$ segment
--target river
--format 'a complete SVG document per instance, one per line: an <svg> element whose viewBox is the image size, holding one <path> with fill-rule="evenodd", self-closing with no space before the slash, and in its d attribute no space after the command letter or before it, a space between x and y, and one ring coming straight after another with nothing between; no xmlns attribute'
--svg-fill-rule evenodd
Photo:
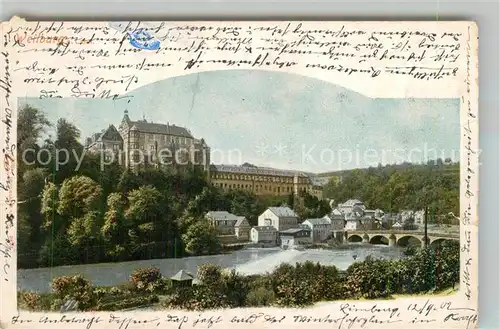
<svg viewBox="0 0 500 329"><path fill-rule="evenodd" d="M377 258L394 259L402 258L403 249L379 245L366 245L353 243L341 249L329 250L311 249L303 251L290 250L284 251L278 248L251 248L239 250L229 254L181 258L177 259L159 259L113 263L107 263L32 269L18 269L18 290L24 290L44 292L49 292L52 279L59 276L81 274L97 286L105 286L116 285L127 281L129 276L135 269L150 266L158 267L164 276L172 276L182 269L196 275L198 265L206 263L213 263L225 268L234 268L242 274L258 274L272 271L275 267L284 262L293 264L309 260L324 265L335 265L339 270L344 270L354 262L363 260L370 255Z"/></svg>

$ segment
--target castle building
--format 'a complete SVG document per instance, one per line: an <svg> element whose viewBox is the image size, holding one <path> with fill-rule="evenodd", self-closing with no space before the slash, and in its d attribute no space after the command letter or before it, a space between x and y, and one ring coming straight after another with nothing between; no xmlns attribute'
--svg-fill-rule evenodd
<svg viewBox="0 0 500 329"><path fill-rule="evenodd" d="M207 171L210 169L210 149L203 139L195 139L188 129L174 125L149 122L144 119L137 121L132 121L129 116L126 110L122 120L117 130L112 124L106 131L87 140L87 149L94 151L99 151L109 147L113 147L123 155L119 158L125 166L131 168L150 165L157 166L163 165L180 167L187 166L198 166Z"/></svg>
<svg viewBox="0 0 500 329"><path fill-rule="evenodd" d="M232 165L212 165L210 171L210 179L213 185L224 190L240 189L253 192L257 195L264 195L287 196L292 194L297 195L301 192L307 192L321 200L323 197L323 190L321 186L314 185L313 181L306 173L289 170L285 170L263 167L259 167L246 163L240 166Z"/></svg>
<svg viewBox="0 0 500 329"><path fill-rule="evenodd" d="M123 140L120 134L114 125L110 124L107 129L103 129L100 133L94 133L91 137L87 138L86 143L86 147L88 151L93 152L98 152L102 150L105 157L106 161L109 161L112 156L121 156L121 152L123 149Z"/></svg>

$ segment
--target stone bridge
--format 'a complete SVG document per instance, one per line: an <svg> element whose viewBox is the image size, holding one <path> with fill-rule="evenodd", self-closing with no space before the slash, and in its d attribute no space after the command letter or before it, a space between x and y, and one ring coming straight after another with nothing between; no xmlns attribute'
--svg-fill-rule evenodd
<svg viewBox="0 0 500 329"><path fill-rule="evenodd" d="M392 246L398 246L405 247L409 245L422 246L424 245L424 231L406 231L398 230L376 231L347 231L343 234L346 242L361 242L373 244L382 244ZM432 247L437 245L443 241L448 240L459 240L459 233L450 233L428 232L428 245Z"/></svg>

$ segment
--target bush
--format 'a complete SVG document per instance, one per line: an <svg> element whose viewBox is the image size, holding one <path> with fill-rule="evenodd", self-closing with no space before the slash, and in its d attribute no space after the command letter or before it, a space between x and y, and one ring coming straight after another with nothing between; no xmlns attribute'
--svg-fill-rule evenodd
<svg viewBox="0 0 500 329"><path fill-rule="evenodd" d="M237 274L235 270L233 270L229 273L224 273L222 278L223 284L223 288L227 297L228 304L232 307L241 307L245 305L245 300L250 288L250 278Z"/></svg>
<svg viewBox="0 0 500 329"><path fill-rule="evenodd" d="M343 290L342 281L335 266L325 266L308 261L304 263L297 263L295 267L289 264L283 264L276 269L271 275L272 286L276 297L276 304L282 306L306 306L322 300L335 300L340 298L344 295Z"/></svg>
<svg viewBox="0 0 500 329"><path fill-rule="evenodd" d="M132 284L135 290L153 292L164 289L163 284L162 275L159 268L153 267L149 267L147 268L140 268L135 270L130 277L130 281Z"/></svg>
<svg viewBox="0 0 500 329"><path fill-rule="evenodd" d="M78 302L78 308L81 310L85 310L90 307L94 305L96 301L95 299L94 290L90 282L80 275L74 276L63 276L54 278L52 282L52 288L54 293L58 299L61 299L63 303L68 300L72 299Z"/></svg>
<svg viewBox="0 0 500 329"><path fill-rule="evenodd" d="M408 293L419 293L428 292L436 288L436 252L430 248L425 248L417 251L415 255L405 260L409 280Z"/></svg>
<svg viewBox="0 0 500 329"><path fill-rule="evenodd" d="M179 309L190 310L195 310L195 306L194 295L192 287L181 287L174 289L172 293L168 295L166 299L162 303L163 306L167 308Z"/></svg>
<svg viewBox="0 0 500 329"><path fill-rule="evenodd" d="M192 309L198 311L216 309L227 308L231 306L227 296L224 290L213 286L205 285L201 284L192 286L193 298Z"/></svg>
<svg viewBox="0 0 500 329"><path fill-rule="evenodd" d="M130 308L132 308L152 305L158 302L159 300L157 295L146 295L148 296L140 295L132 296L129 297L110 300L105 303L100 303L95 309L95 311L118 311Z"/></svg>
<svg viewBox="0 0 500 329"><path fill-rule="evenodd" d="M415 255L417 251L416 247L412 245L408 245L403 252L404 255L407 256L411 256Z"/></svg>
<svg viewBox="0 0 500 329"><path fill-rule="evenodd" d="M245 302L246 306L255 307L272 306L275 301L275 295L273 290L268 289L264 287L257 287L249 292L246 298Z"/></svg>
<svg viewBox="0 0 500 329"><path fill-rule="evenodd" d="M31 311L48 311L52 310L51 306L57 298L54 294L49 293L27 292L18 292L18 301L20 309L25 309ZM56 310L59 311L59 308Z"/></svg>
<svg viewBox="0 0 500 329"><path fill-rule="evenodd" d="M347 294L353 298L365 298L372 299L389 297L393 292L398 283L393 281L398 279L390 276L390 271L393 265L392 261L382 260L375 260L368 256L367 259L361 262L357 262L351 265L347 270L347 277L345 283L345 287Z"/></svg>
<svg viewBox="0 0 500 329"><path fill-rule="evenodd" d="M19 297L20 297L22 305L25 305L28 310L39 310L41 297L39 293L35 292L21 292Z"/></svg>
<svg viewBox="0 0 500 329"><path fill-rule="evenodd" d="M222 269L220 266L213 264L203 264L198 267L197 279L198 278L201 283L208 285L217 285L221 283L222 277Z"/></svg>
<svg viewBox="0 0 500 329"><path fill-rule="evenodd" d="M460 276L460 245L458 241L452 241L444 241L441 246L440 245L436 251L436 259L437 263L436 270L436 288L439 289L454 288L455 284L459 282Z"/></svg>

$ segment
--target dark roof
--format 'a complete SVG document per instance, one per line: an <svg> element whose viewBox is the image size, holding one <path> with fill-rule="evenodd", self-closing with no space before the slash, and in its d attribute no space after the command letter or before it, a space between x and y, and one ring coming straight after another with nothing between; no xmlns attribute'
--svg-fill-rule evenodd
<svg viewBox="0 0 500 329"><path fill-rule="evenodd" d="M273 226L255 226L251 228L254 229L259 232L270 231L277 232L277 229Z"/></svg>
<svg viewBox="0 0 500 329"><path fill-rule="evenodd" d="M183 137L194 138L187 129L183 127L172 125L168 125L156 123L151 123L144 121L132 121L128 124L130 124L131 130L134 126L138 131L143 132L157 134L162 134L178 136Z"/></svg>
<svg viewBox="0 0 500 329"><path fill-rule="evenodd" d="M217 221L224 220L232 221L237 222L239 218L239 217L233 214L226 211L210 211L204 216L209 217Z"/></svg>
<svg viewBox="0 0 500 329"><path fill-rule="evenodd" d="M300 228L292 228L282 231L280 231L280 234L295 234L302 231L306 231L310 232L310 229Z"/></svg>
<svg viewBox="0 0 500 329"><path fill-rule="evenodd" d="M283 206L279 207L269 207L268 209L278 217L281 218L295 217L298 218L297 214L290 208L287 206Z"/></svg>
<svg viewBox="0 0 500 329"><path fill-rule="evenodd" d="M352 208L352 212L357 216L363 216L364 214L364 210L359 206L355 206Z"/></svg>
<svg viewBox="0 0 500 329"><path fill-rule="evenodd" d="M241 226L244 221L246 221L246 218L241 216L238 216L238 219L235 224L235 227Z"/></svg>
<svg viewBox="0 0 500 329"><path fill-rule="evenodd" d="M324 225L331 224L331 222L329 218L322 217L324 218L309 218L304 221L304 224L306 221L314 225Z"/></svg>
<svg viewBox="0 0 500 329"><path fill-rule="evenodd" d="M98 138L98 141L104 141L102 140L113 141L123 141L123 140L120 134L114 125L110 125Z"/></svg>
<svg viewBox="0 0 500 329"><path fill-rule="evenodd" d="M285 177L294 177L296 174L300 177L309 177L304 173L291 170L278 169L266 167L259 167L252 165L245 164L240 166L236 165L212 165L211 168L212 170L220 172L235 173L254 174L261 175L282 176Z"/></svg>

